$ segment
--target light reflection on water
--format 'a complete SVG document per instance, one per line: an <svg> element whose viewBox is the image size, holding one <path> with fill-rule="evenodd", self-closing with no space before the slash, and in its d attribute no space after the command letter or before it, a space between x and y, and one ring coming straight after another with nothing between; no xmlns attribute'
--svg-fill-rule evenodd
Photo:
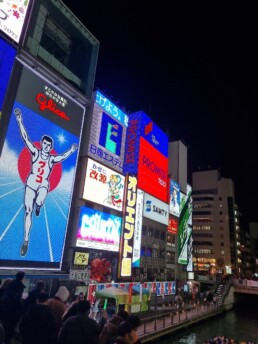
<svg viewBox="0 0 258 344"><path fill-rule="evenodd" d="M256 297L252 296L252 298L248 298L245 302L239 305L232 310L206 321L202 322L198 325L195 325L179 332L171 334L165 338L160 339L154 343L156 344L202 344L209 338L223 335L236 340L236 344L239 340L245 341L250 340L258 344L258 296Z"/></svg>

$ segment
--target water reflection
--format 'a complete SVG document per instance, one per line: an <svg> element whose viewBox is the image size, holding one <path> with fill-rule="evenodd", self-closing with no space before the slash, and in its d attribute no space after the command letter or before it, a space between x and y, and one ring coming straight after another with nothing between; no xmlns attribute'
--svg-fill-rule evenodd
<svg viewBox="0 0 258 344"><path fill-rule="evenodd" d="M230 338L235 339L237 344L241 340L248 340L253 341L258 344L258 296L252 296L253 297L249 297L243 302L234 308L234 310L227 312L219 316L203 322L175 334L171 334L167 337L157 342L160 344L203 344L208 338L225 335Z"/></svg>

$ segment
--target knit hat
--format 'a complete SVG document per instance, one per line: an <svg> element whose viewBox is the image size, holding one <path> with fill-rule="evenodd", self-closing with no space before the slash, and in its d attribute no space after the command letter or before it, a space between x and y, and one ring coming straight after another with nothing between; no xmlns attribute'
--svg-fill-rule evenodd
<svg viewBox="0 0 258 344"><path fill-rule="evenodd" d="M66 302L68 299L70 294L68 290L65 286L60 286L56 294L54 295L59 298L64 302Z"/></svg>

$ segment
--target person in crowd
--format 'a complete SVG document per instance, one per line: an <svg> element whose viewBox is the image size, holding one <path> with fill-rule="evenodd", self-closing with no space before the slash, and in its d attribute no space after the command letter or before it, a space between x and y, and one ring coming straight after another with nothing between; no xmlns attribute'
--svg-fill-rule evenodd
<svg viewBox="0 0 258 344"><path fill-rule="evenodd" d="M67 310L68 306L67 302L70 295L69 291L68 290L65 286L60 286L57 292L54 297L49 299L47 302L48 305L51 309L54 315L58 328L59 329L61 328L63 315Z"/></svg>
<svg viewBox="0 0 258 344"><path fill-rule="evenodd" d="M37 297L35 304L33 303L29 306L27 311L22 317L19 325L19 329L21 341L22 344L55 344L57 339L58 332L58 328L53 314L50 308L47 304L49 297L48 293L44 292L40 292Z"/></svg>
<svg viewBox="0 0 258 344"><path fill-rule="evenodd" d="M114 343L115 337L116 339L118 327L121 322L128 319L129 313L122 309L115 314L110 318L106 317L105 316L100 319L99 323L102 329L99 339L99 344L110 344ZM106 321L105 325L102 321L104 317Z"/></svg>
<svg viewBox="0 0 258 344"><path fill-rule="evenodd" d="M141 344L141 342L138 336L137 331L139 327L141 324L141 319L138 315L134 314L130 314L127 319L130 323L132 326L132 331L133 343L136 344Z"/></svg>
<svg viewBox="0 0 258 344"><path fill-rule="evenodd" d="M123 321L123 318L120 316L116 314L115 314L109 319L108 319L101 332L99 339L99 344L113 344L115 339L117 336L117 332L119 324Z"/></svg>
<svg viewBox="0 0 258 344"><path fill-rule="evenodd" d="M15 279L14 279L9 283L8 287L9 291L11 289L16 292L14 293L18 293L20 294L20 298L22 299L24 291L26 287L23 282L24 282L25 276L25 272L23 271L18 271L16 274Z"/></svg>
<svg viewBox="0 0 258 344"><path fill-rule="evenodd" d="M58 344L97 344L99 343L98 339L101 331L99 324L93 319L89 317L90 310L91 306L90 302L87 300L81 300L78 304L77 315L69 317L63 324L60 330L58 338Z"/></svg>
<svg viewBox="0 0 258 344"><path fill-rule="evenodd" d="M24 309L27 310L31 305L35 305L36 303L37 297L38 299L39 294L44 293L46 289L46 285L44 281L41 280L37 282L35 288L31 291L29 292L28 296L24 302Z"/></svg>
<svg viewBox="0 0 258 344"><path fill-rule="evenodd" d="M6 287L4 294L0 301L0 320L5 330L5 344L9 344L10 341L15 332L16 327L21 317L23 312L23 308L22 295L25 287L22 282L24 278L25 274L23 271L19 271L16 275L15 279L11 280Z"/></svg>
<svg viewBox="0 0 258 344"><path fill-rule="evenodd" d="M6 278L8 279L5 279L0 288L0 303L2 298L3 300L5 293L6 295L6 291L9 284L12 280L11 278Z"/></svg>
<svg viewBox="0 0 258 344"><path fill-rule="evenodd" d="M4 344L5 342L5 330L3 325L1 321L0 322L0 344Z"/></svg>
<svg viewBox="0 0 258 344"><path fill-rule="evenodd" d="M115 339L114 344L133 344L133 336L132 332L133 330L132 326L129 321L123 321L119 324L117 332L117 336Z"/></svg>
<svg viewBox="0 0 258 344"><path fill-rule="evenodd" d="M67 309L64 314L62 318L62 323L63 323L71 316L77 315L78 308L78 304L82 299L81 300L81 295L77 295L74 300L75 301L72 301Z"/></svg>

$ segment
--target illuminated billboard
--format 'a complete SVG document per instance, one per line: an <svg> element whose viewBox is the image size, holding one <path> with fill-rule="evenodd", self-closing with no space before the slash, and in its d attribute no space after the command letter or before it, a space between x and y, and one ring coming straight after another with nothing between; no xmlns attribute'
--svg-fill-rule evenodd
<svg viewBox="0 0 258 344"><path fill-rule="evenodd" d="M88 155L94 159L119 172L123 172L123 165L125 148L126 130L128 123L128 116L116 106L100 92L96 90L95 101L93 104L93 110L88 151Z"/></svg>
<svg viewBox="0 0 258 344"><path fill-rule="evenodd" d="M177 218L169 217L168 230L169 233L176 234L178 233L178 220Z"/></svg>
<svg viewBox="0 0 258 344"><path fill-rule="evenodd" d="M91 201L117 210L122 211L123 202L124 186L124 176L104 166L98 162L88 159L86 174L83 193L83 199Z"/></svg>
<svg viewBox="0 0 258 344"><path fill-rule="evenodd" d="M181 194L180 214L179 225L178 240L179 244L178 263L187 265L192 267L192 190L191 186L187 183L187 193L186 195L182 193ZM191 271L188 269L187 267L187 271Z"/></svg>
<svg viewBox="0 0 258 344"><path fill-rule="evenodd" d="M78 228L76 244L77 247L84 247L101 250L105 250L117 252L119 251L120 238L121 232L122 218L117 216L113 215L94 209L86 207L81 207Z"/></svg>
<svg viewBox="0 0 258 344"><path fill-rule="evenodd" d="M25 19L30 0L2 0L0 8L0 31L4 32L4 33L18 44L20 37Z"/></svg>
<svg viewBox="0 0 258 344"><path fill-rule="evenodd" d="M0 115L1 113L4 99L7 88L9 82L11 71L12 70L15 57L16 53L16 49L14 49L11 45L6 42L0 37ZM1 114L0 117L1 119Z"/></svg>
<svg viewBox="0 0 258 344"><path fill-rule="evenodd" d="M168 208L168 204L163 202L152 196L146 193L145 192L144 199L144 207L143 216L150 219L163 224L168 225L169 213Z"/></svg>
<svg viewBox="0 0 258 344"><path fill-rule="evenodd" d="M138 185L143 191L147 192L152 195L167 203L168 199L167 193L168 173L168 159L151 146L145 139L141 138L140 141L140 150L138 166Z"/></svg>
<svg viewBox="0 0 258 344"><path fill-rule="evenodd" d="M167 189L168 179L168 136L159 129L143 111L130 115L129 125L127 130L126 147L124 162L124 174L128 173L134 175L138 175L138 187L144 191L154 196L167 203L168 201L168 193Z"/></svg>
<svg viewBox="0 0 258 344"><path fill-rule="evenodd" d="M138 189L137 190L136 210L135 223L135 227L134 231L135 231L134 235L133 250L133 254L132 267L140 267L140 257L141 245L142 227L143 207L144 193L142 190Z"/></svg>
<svg viewBox="0 0 258 344"><path fill-rule="evenodd" d="M120 278L127 279L131 277L132 273L133 249L135 229L136 217L137 193L137 179L133 176L127 175L126 182L125 195L124 214L123 229L120 247L120 256L118 273Z"/></svg>
<svg viewBox="0 0 258 344"><path fill-rule="evenodd" d="M179 217L180 213L180 185L173 180L171 178L170 183L170 193L169 210L170 214L175 215L173 216Z"/></svg>
<svg viewBox="0 0 258 344"><path fill-rule="evenodd" d="M1 266L12 266L17 267L61 269L63 250L69 216L73 190L82 125L84 117L84 109L47 81L19 62L15 62L16 78L20 75L17 90L12 90L15 94L13 100L8 97L11 107L10 119L2 151L0 162L0 183L1 187L0 200L0 214L2 214L0 225L0 254Z"/></svg>

